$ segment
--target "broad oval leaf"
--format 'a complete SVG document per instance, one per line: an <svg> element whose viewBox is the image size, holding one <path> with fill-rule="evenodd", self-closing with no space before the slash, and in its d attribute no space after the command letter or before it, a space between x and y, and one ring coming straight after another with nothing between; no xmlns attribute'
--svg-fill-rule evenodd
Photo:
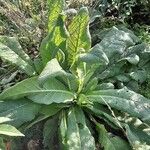
<svg viewBox="0 0 150 150"><path fill-rule="evenodd" d="M128 88L124 88L122 89L118 89L120 90L115 89L105 90L94 91L87 95L87 98L91 101L100 103L105 105L109 105L113 108L126 112L133 116L140 118L141 120L145 122L150 123L150 115L149 117L150 111L150 100L149 100L141 95L127 89Z"/></svg>
<svg viewBox="0 0 150 150"><path fill-rule="evenodd" d="M53 59L47 63L47 64L41 73L39 77L39 81L43 83L44 81L50 78L52 78L63 75L67 75L67 74L62 68L59 64L59 63L55 57L54 59Z"/></svg>
<svg viewBox="0 0 150 150"><path fill-rule="evenodd" d="M63 69L60 65L56 58L53 59L47 63L47 64L41 73L38 79L39 79L39 81L42 85L45 81L46 83L46 80L56 77L60 77L61 80L68 85L69 89L73 91L75 91L78 87L78 82L76 78L73 74L69 73L64 70Z"/></svg>
<svg viewBox="0 0 150 150"><path fill-rule="evenodd" d="M118 58L117 56L119 55L119 57L123 54L124 54L126 49L131 46L134 46L138 40L136 36L132 33L131 33L128 31L119 30L118 28L114 27L105 35L105 36L101 42L99 44L102 48L105 53L109 59L117 60Z"/></svg>
<svg viewBox="0 0 150 150"><path fill-rule="evenodd" d="M95 44L94 48L93 46L89 53L84 53L79 55L79 59L84 62L91 64L102 64L106 65L110 62L109 61L106 55L103 51L101 47L99 47L101 46L97 44L96 46Z"/></svg>

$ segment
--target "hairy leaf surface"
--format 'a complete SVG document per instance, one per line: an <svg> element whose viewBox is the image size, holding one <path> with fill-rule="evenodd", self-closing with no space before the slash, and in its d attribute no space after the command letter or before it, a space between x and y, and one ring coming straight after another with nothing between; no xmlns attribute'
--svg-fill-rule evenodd
<svg viewBox="0 0 150 150"><path fill-rule="evenodd" d="M38 77L33 77L22 81L14 86L9 88L3 92L0 96L1 101L2 100L9 99L15 99L23 97L27 97L33 101L37 103L46 104L50 104L54 102L57 103L62 103L70 101L72 101L74 97L74 94L68 91L62 83L58 81L54 78L48 81L41 87L38 83Z"/></svg>
<svg viewBox="0 0 150 150"><path fill-rule="evenodd" d="M55 77L59 77L61 81L62 81L68 85L68 88L71 90L75 91L77 89L78 83L77 79L76 78L73 74L69 73L64 70L63 69L60 65L56 58L54 59L53 59L47 63L47 64L40 75L38 79L39 79L39 80L42 85L45 81L46 83L46 80L51 79Z"/></svg>
<svg viewBox="0 0 150 150"><path fill-rule="evenodd" d="M90 131L86 125L85 118L85 117L82 110L81 109L77 107L72 107L74 108L70 108L68 112L66 121L67 125L67 131L66 129L64 135L65 133L64 139L65 137L64 141L66 141L66 149L81 150L81 149L86 150L94 150L95 148L95 143L94 139L91 134Z"/></svg>
<svg viewBox="0 0 150 150"><path fill-rule="evenodd" d="M10 118L11 120L10 124L14 125L18 127L24 123L32 120L39 111L39 109L42 107L37 104L30 102L28 101L30 100L21 99L20 99L13 101L9 100L2 102L0 102L0 116L5 116Z"/></svg>
<svg viewBox="0 0 150 150"><path fill-rule="evenodd" d="M65 5L65 1L63 0L48 0L49 13L48 22L48 31L51 32L52 32L53 28L57 25L57 21L60 14L61 13L62 13L63 8L64 10Z"/></svg>
<svg viewBox="0 0 150 150"><path fill-rule="evenodd" d="M126 112L133 116L137 117L141 119L145 122L150 122L150 116L149 118L150 110L150 101L146 98L141 95L127 89L128 88L123 88L123 89L116 90L118 89L104 90L96 91L92 92L88 95L87 96L90 101L97 102L105 105L109 105L113 108Z"/></svg>
<svg viewBox="0 0 150 150"><path fill-rule="evenodd" d="M93 46L89 53L86 53L80 54L79 59L80 57L81 61L91 64L102 64L106 65L110 62L109 61L105 53L102 51L100 46L99 45L95 45L94 48Z"/></svg>
<svg viewBox="0 0 150 150"><path fill-rule="evenodd" d="M69 62L73 63L73 60L74 62L76 58L75 58L78 53L79 53L82 48L83 50L84 48L85 52L89 51L89 50L91 46L91 38L89 32L88 23L89 25L89 17L87 8L83 7L84 8L81 8L77 15L74 17L72 21L68 27L68 30L70 35L68 39L67 40L68 51L69 57Z"/></svg>
<svg viewBox="0 0 150 150"><path fill-rule="evenodd" d="M68 35L68 33L65 26L65 15L62 14L62 12L65 6L65 1L63 0L48 0L49 9L48 26L48 34L43 40L40 47L40 52L42 59L44 65L53 58L55 57L59 50L60 49L64 50L65 48L65 41Z"/></svg>

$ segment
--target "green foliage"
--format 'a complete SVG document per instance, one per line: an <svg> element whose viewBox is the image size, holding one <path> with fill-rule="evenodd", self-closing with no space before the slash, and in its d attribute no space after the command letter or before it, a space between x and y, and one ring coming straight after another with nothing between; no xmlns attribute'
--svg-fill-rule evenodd
<svg viewBox="0 0 150 150"><path fill-rule="evenodd" d="M31 59L30 58L22 49L16 38L12 37L2 36L0 36L0 57L6 61L8 61L8 62L20 67L23 70L29 75L33 75L34 74L34 70Z"/></svg>
<svg viewBox="0 0 150 150"><path fill-rule="evenodd" d="M67 40L67 48L69 60L70 62L72 59L72 63L74 63L77 55L78 54L80 53L81 49L83 49L83 51L88 52L91 46L91 40L88 27L89 21L89 17L87 8L83 8L85 7L81 8L77 15L74 17L72 21L68 27L68 30L70 35L68 39Z"/></svg>
<svg viewBox="0 0 150 150"><path fill-rule="evenodd" d="M127 0L129 1L123 0L106 0L98 1L98 0L94 3L96 4L96 8L100 15L106 16L110 17L111 15L116 18L122 22L131 21L133 18L133 21L142 19L140 18L136 18L137 14L136 13L138 12L139 17L140 16L143 16L143 21L145 20L145 16L148 16L149 14L150 6L150 2L147 0L142 1L138 0ZM140 10L140 12L137 11L138 10Z"/></svg>
<svg viewBox="0 0 150 150"><path fill-rule="evenodd" d="M3 137L4 135L7 136L15 136L13 137L18 136L25 136L23 134L14 127L11 125L4 123L10 121L11 121L11 119L4 117L0 117L0 148L1 150L5 149L5 145L3 139L2 135Z"/></svg>
<svg viewBox="0 0 150 150"><path fill-rule="evenodd" d="M130 30L122 27L118 28L114 27L103 35L102 41L93 47L91 47L91 41L88 28L89 24L89 17L87 9L83 6L68 25L63 1L57 0L49 0L50 10L49 9L48 36L42 41L40 49L39 66L29 62L24 58L30 58L20 49L18 50L8 44L6 39L11 39L2 36L0 42L2 49L0 49L4 54L7 48L7 55L1 55L2 59L6 60L21 67L20 63L13 63L12 57L7 57L14 52L19 62L24 62L32 66L34 71L30 74L25 68L24 70L28 75L33 76L26 79L3 91L0 95L1 104L0 107L0 116L9 116L13 119L12 124L18 127L23 125L28 128L38 122L47 118L44 128L43 137L44 135L44 147L49 149L53 148L81 150L83 149L87 150L96 149L97 145L101 148L108 150L112 149L116 150L123 149L127 150L133 148L145 146L149 148L150 141L148 140L149 134L148 128L150 123L150 100L139 94L138 93L138 84L145 82L148 78L150 63L150 49L147 45L142 43ZM133 83L137 85L137 89L133 88ZM120 132L117 136L115 131ZM137 119L140 124L134 121Z"/></svg>
<svg viewBox="0 0 150 150"><path fill-rule="evenodd" d="M104 146L104 149L108 150L112 149L113 150L118 150L122 149L126 150L130 150L131 148L127 143L127 142L116 136L115 137L111 137L105 128L105 126L97 123L96 126L98 133L99 137L98 139L102 145L103 148Z"/></svg>

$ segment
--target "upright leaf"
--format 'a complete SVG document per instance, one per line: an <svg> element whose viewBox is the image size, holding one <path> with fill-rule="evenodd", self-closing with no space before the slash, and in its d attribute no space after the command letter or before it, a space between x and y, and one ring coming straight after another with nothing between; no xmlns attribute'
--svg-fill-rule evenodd
<svg viewBox="0 0 150 150"><path fill-rule="evenodd" d="M65 40L68 35L65 25L65 15L62 14L62 12L65 6L65 1L63 0L48 0L49 9L48 26L48 34L43 40L40 47L40 52L42 59L44 65L53 58L55 57L59 50L59 48L64 50L65 48Z"/></svg>
<svg viewBox="0 0 150 150"><path fill-rule="evenodd" d="M68 85L69 89L75 91L77 89L78 83L76 78L73 74L69 73L64 70L63 69L59 64L59 63L56 58L53 59L47 63L45 67L39 77L39 80L42 85L45 81L46 82L47 79L50 79L56 77L60 77L61 80Z"/></svg>
<svg viewBox="0 0 150 150"><path fill-rule="evenodd" d="M89 32L89 26L88 28L89 22L89 17L87 8L84 7L80 9L78 13L73 19L69 26L68 25L68 30L70 35L68 39L67 40L68 51L69 57L69 62L74 63L73 61L75 61L77 53L78 54L80 50L80 49L84 49L86 53L88 50L89 52L89 50L91 46L91 38Z"/></svg>
<svg viewBox="0 0 150 150"><path fill-rule="evenodd" d="M48 32L48 34L43 40L40 46L40 52L42 59L44 65L53 58L55 58L60 50L60 49L64 52L66 48L65 43L67 42L65 42L68 35L68 33L65 27L64 20L65 20L65 16L62 15L61 14L57 20L57 24L49 34Z"/></svg>
<svg viewBox="0 0 150 150"><path fill-rule="evenodd" d="M95 143L94 139L91 134L90 131L86 125L85 118L85 117L81 109L77 107L72 107L74 108L70 108L67 115L66 124L66 129L64 133L64 137L63 137L66 144L66 149L71 150L69 149L78 150L94 150L95 148Z"/></svg>
<svg viewBox="0 0 150 150"><path fill-rule="evenodd" d="M63 10L65 6L65 1L63 0L48 0L49 13L48 22L48 31L49 33L52 32L53 28L57 25L57 21L60 14Z"/></svg>

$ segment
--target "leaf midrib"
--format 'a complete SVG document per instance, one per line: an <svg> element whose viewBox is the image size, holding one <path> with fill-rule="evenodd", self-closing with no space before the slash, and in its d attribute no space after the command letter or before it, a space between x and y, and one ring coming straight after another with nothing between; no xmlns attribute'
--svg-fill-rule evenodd
<svg viewBox="0 0 150 150"><path fill-rule="evenodd" d="M34 94L38 93L38 94L42 93L46 93L50 92L50 93L54 92L57 93L55 92L59 93L63 93L66 94L64 93L71 95L69 96L75 97L75 94L72 93L68 91L62 90L31 90L33 91L23 92L18 94L14 94L10 96L14 96L14 97L20 95L27 94L29 95L26 95L26 96ZM9 97L9 95L7 96L4 96L4 98L3 97L2 95L2 99L6 99L8 97Z"/></svg>

